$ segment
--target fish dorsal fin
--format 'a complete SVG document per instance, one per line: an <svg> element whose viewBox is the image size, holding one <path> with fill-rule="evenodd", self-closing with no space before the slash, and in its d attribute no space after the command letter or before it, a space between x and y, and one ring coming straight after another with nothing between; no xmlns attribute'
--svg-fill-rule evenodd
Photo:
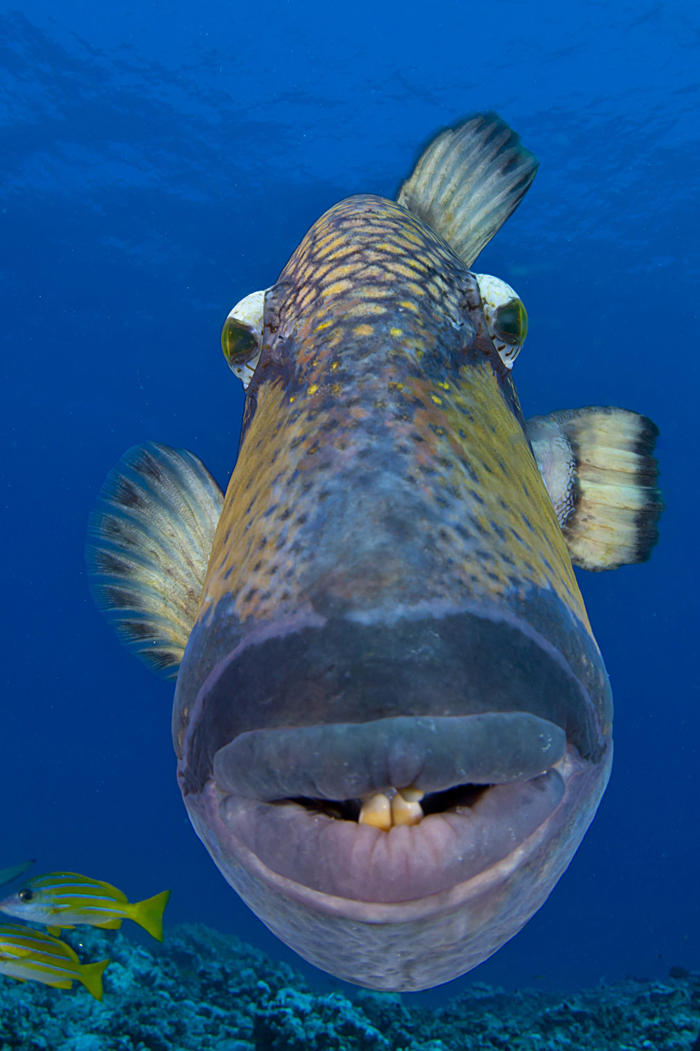
<svg viewBox="0 0 700 1051"><path fill-rule="evenodd" d="M149 442L129 449L106 479L88 528L87 559L93 593L97 604L114 625L122 638L154 669L167 675L175 675L196 616L214 534L224 500L220 489L199 459L189 452Z"/></svg>
<svg viewBox="0 0 700 1051"><path fill-rule="evenodd" d="M29 869L34 862L34 858L15 865L4 868L0 870L0 887L12 882Z"/></svg>
<svg viewBox="0 0 700 1051"><path fill-rule="evenodd" d="M555 509L573 565L590 570L603 570L646 560L658 538L658 521L663 509L663 502L657 485L658 465L652 454L658 433L655 424L646 417L631 411L612 407L588 407L575 410L564 410L526 420L526 431L541 473Z"/></svg>
<svg viewBox="0 0 700 1051"><path fill-rule="evenodd" d="M433 140L421 156L410 178L402 184L397 201L438 232L469 269L484 247L518 205L534 178L539 163L533 154L523 147L517 134L494 113L478 115L452 129L446 129Z"/></svg>

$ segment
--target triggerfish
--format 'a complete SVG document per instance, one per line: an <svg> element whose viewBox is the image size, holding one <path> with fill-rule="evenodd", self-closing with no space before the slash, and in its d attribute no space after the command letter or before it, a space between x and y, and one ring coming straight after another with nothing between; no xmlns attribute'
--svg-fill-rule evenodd
<svg viewBox="0 0 700 1051"><path fill-rule="evenodd" d="M124 918L130 919L142 927L157 940L163 940L162 926L163 912L170 896L169 889L139 902L130 903L122 891L108 883L70 872L53 872L32 879L11 895L0 902L0 912L31 922L45 925L52 935L80 924L110 929L120 928Z"/></svg>
<svg viewBox="0 0 700 1051"><path fill-rule="evenodd" d="M247 387L239 453L225 496L200 461L190 453L151 443L130 449L108 477L89 527L88 560L95 596L125 638L155 669L177 675L172 726L180 787L192 823L225 877L270 929L312 963L346 980L377 989L416 990L452 979L490 956L538 910L566 868L595 812L610 772L612 705L608 679L571 565L606 569L648 557L661 508L653 450L657 430L643 415L615 408L582 408L525 421L513 381L513 366L528 329L525 307L509 284L472 271L474 259L519 203L534 177L538 162L500 118L485 114L444 131L427 147L395 201L368 194L342 200L313 224L270 289L245 296L229 314L221 334L225 359Z"/></svg>
<svg viewBox="0 0 700 1051"><path fill-rule="evenodd" d="M0 924L0 973L21 981L32 980L54 987L70 989L74 980L81 982L96 999L101 1000L103 995L102 974L110 962L108 958L98 962L82 964L74 950L66 943L48 934L18 925Z"/></svg>

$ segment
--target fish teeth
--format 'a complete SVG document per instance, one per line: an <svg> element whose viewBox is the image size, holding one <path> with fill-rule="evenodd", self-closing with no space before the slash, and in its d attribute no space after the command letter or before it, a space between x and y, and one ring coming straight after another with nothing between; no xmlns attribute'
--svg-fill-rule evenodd
<svg viewBox="0 0 700 1051"><path fill-rule="evenodd" d="M401 825L414 825L420 822L424 815L420 804L423 794L420 790L412 787L401 789L390 789L385 792L376 792L364 799L359 815L358 822L385 830Z"/></svg>

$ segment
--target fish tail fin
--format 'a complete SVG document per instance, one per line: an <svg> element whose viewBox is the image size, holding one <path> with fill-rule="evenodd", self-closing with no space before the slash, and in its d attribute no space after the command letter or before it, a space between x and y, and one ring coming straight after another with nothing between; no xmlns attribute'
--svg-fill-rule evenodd
<svg viewBox="0 0 700 1051"><path fill-rule="evenodd" d="M658 463L652 454L659 430L649 418L631 411L612 407L590 407L557 412L527 421L526 430L562 529L573 564L589 570L611 569L646 560L658 538L658 522L664 506L658 486Z"/></svg>
<svg viewBox="0 0 700 1051"><path fill-rule="evenodd" d="M101 961L80 965L77 976L79 980L87 989L95 999L102 1001L103 995L102 974L111 961L108 958Z"/></svg>
<svg viewBox="0 0 700 1051"><path fill-rule="evenodd" d="M213 538L223 502L222 492L199 459L190 453L154 443L149 443L128 449L106 479L89 522L86 556L93 594L98 607L109 617L120 635L152 668L167 675L175 675L196 617Z"/></svg>
<svg viewBox="0 0 700 1051"><path fill-rule="evenodd" d="M401 186L397 201L437 231L469 268L483 248L517 207L536 174L538 163L533 154L522 146L518 135L494 113L478 115L437 135L421 155L410 177Z"/></svg>
<svg viewBox="0 0 700 1051"><path fill-rule="evenodd" d="M163 937L162 925L163 921L163 913L170 897L171 891L166 890L149 898L131 905L128 912L128 917L141 926L157 940L162 941Z"/></svg>

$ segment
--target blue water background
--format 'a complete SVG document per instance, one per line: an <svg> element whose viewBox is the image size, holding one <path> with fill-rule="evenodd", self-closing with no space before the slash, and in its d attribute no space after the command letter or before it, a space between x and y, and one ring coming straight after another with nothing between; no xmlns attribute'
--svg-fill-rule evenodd
<svg viewBox="0 0 700 1051"><path fill-rule="evenodd" d="M495 109L512 124L542 163L525 203L484 252L476 268L502 276L516 287L530 312L530 335L514 372L526 415L585 404L617 404L644 411L658 422L666 508L660 543L649 564L579 579L614 688L616 757L612 779L592 829L546 905L516 938L470 977L506 984L584 985L625 975L663 975L671 964L700 965L698 798L698 442L700 18L695 0L550 3L425 3L151 2L130 5L26 0L19 9L0 4L0 309L2 336L3 685L0 754L1 865L35 855L39 869L68 868L111 880L136 897L172 886L169 920L201 920L261 945L277 958L299 960L271 936L229 889L190 827L175 782L169 723L172 684L156 678L121 648L89 598L83 560L85 521L105 474L127 446L150 438L193 450L224 485L235 461L243 398L217 346L230 305L249 291L271 285L308 226L337 199L362 190L392 196L424 143L438 128L480 109Z"/></svg>

